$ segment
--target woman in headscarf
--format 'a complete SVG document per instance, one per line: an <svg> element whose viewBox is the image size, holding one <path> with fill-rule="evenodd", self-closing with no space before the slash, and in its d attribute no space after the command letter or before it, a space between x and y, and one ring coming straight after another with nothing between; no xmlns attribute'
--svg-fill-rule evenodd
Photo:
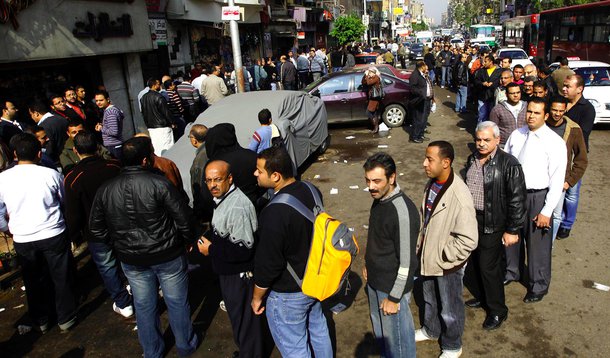
<svg viewBox="0 0 610 358"><path fill-rule="evenodd" d="M367 100L368 98L367 108L368 118L372 128L372 133L377 133L379 129L381 102L383 95L383 90L382 88L380 71L376 67L372 66L365 71L362 81L363 88L367 91Z"/></svg>

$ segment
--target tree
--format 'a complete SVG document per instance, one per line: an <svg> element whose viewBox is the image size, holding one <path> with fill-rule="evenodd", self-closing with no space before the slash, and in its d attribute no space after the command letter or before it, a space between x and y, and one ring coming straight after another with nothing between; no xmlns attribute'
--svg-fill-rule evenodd
<svg viewBox="0 0 610 358"><path fill-rule="evenodd" d="M360 40L366 30L366 28L362 22L360 18L354 15L344 15L335 19L332 31L330 33L331 36L335 38L340 45L344 45L354 41Z"/></svg>
<svg viewBox="0 0 610 358"><path fill-rule="evenodd" d="M417 23L416 23L412 25L413 31L417 32L418 31L425 31L429 29L428 25L422 21L423 22Z"/></svg>

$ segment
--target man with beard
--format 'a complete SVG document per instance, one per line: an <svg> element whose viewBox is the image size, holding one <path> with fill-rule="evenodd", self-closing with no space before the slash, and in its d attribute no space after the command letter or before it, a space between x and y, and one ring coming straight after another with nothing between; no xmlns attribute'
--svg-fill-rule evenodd
<svg viewBox="0 0 610 358"><path fill-rule="evenodd" d="M66 120L77 119L81 119L81 117L72 109L66 105L66 101L63 96L57 95L52 95L50 98L50 106L53 114L66 119Z"/></svg>

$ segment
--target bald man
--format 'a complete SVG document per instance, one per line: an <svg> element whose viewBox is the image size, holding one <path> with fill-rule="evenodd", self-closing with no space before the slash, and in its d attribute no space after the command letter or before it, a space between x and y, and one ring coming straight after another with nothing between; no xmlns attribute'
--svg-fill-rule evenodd
<svg viewBox="0 0 610 358"><path fill-rule="evenodd" d="M261 357L263 353L262 334L264 326L261 320L261 316L255 315L250 306L254 283L252 278L253 260L255 244L254 239L258 224L255 209L252 203L242 191L234 185L230 166L227 162L216 160L208 163L205 170L205 182L216 203L210 229L198 240L198 249L204 256L210 256L214 271L218 274L222 295L231 323L235 342L239 348L239 357Z"/></svg>
<svg viewBox="0 0 610 358"><path fill-rule="evenodd" d="M527 78L527 76L532 76L538 79L538 74L536 66L532 64L527 64L529 65L524 66L524 74Z"/></svg>

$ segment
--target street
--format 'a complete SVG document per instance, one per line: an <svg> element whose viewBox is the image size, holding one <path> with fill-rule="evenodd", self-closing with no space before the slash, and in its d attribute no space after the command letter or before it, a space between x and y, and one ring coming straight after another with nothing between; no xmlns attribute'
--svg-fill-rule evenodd
<svg viewBox="0 0 610 358"><path fill-rule="evenodd" d="M610 229L607 210L610 194L605 182L610 173L610 163L605 156L610 152L610 126L598 126L590 136L589 166L584 177L577 220L571 236L565 240L555 242L553 253L553 277L549 293L542 302L526 305L521 301L527 290L522 284L514 283L506 287L506 301L509 308L508 320L497 331L485 331L480 327L486 315L483 310L466 308L466 326L463 338L464 357L605 357L610 349L610 341L604 338L610 311L610 293L592 288L593 282L610 285L610 264L605 255L609 247ZM392 129L387 135L372 135L362 122L330 126L329 131L332 137L330 148L306 169L301 178L317 185L324 196L325 207L328 212L354 229L361 250L352 268L352 295L356 296L347 310L337 314L329 313L331 328L336 334L336 357L378 357L372 334L368 304L361 275L366 245L369 209L372 201L365 189L362 165L368 156L378 151L391 153L397 163L398 182L402 189L418 206L421 202L426 178L422 166L426 144L409 143L407 133L401 128ZM80 260L78 280L86 298L80 307L78 325L64 335L55 325L45 336L33 331L20 336L16 328L26 321L27 305L20 280L14 280L11 286L0 293L0 350L1 357L140 357L141 352L134 320L126 321L112 312L112 301L105 292L93 264L86 257ZM204 333L203 342L194 357L231 357L236 349L227 314L218 308L219 297L218 286L210 272L210 267L205 264L191 275L191 308L196 331ZM456 152L455 172L462 168L472 147L472 131L475 119L474 112L458 115L454 112L455 94L436 87L437 111L430 116L430 140L447 140L453 144ZM436 357L441 352L437 342L430 341L417 344L417 357ZM163 312L162 320L170 356L176 356L167 322L167 313ZM412 297L410 305L416 328L420 327L417 297ZM468 300L471 296L465 289L464 298ZM334 187L339 194L329 194ZM276 350L272 356L280 357Z"/></svg>

